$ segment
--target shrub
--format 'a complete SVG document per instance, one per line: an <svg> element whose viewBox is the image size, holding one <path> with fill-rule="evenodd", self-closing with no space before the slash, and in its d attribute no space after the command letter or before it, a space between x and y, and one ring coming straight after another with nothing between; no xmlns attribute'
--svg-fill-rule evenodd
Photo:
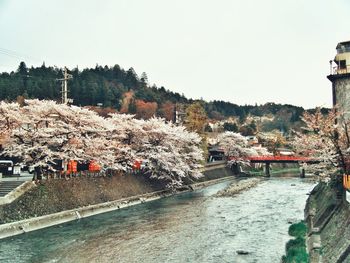
<svg viewBox="0 0 350 263"><path fill-rule="evenodd" d="M287 251L291 249L302 247L306 247L305 243L305 239L301 237L297 237L296 239L289 240L286 245L286 249Z"/></svg>
<svg viewBox="0 0 350 263"><path fill-rule="evenodd" d="M308 256L305 245L304 247L294 247L290 249L287 251L287 255L283 257L284 263L308 263L309 261Z"/></svg>
<svg viewBox="0 0 350 263"><path fill-rule="evenodd" d="M294 237L303 237L305 236L307 232L307 228L306 224L302 221L301 222L294 224L292 224L289 228L289 232L288 230L289 235L293 236Z"/></svg>
<svg viewBox="0 0 350 263"><path fill-rule="evenodd" d="M307 227L303 221L300 222L292 225L291 225L288 232L291 236L295 237L295 239L289 240L286 245L286 255L282 257L282 262L285 263L308 263L309 261L308 255L306 249L305 237L307 233Z"/></svg>

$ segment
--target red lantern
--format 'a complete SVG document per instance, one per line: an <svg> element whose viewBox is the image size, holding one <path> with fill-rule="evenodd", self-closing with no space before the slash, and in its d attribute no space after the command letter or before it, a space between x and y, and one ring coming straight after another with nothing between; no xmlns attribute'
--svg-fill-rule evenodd
<svg viewBox="0 0 350 263"><path fill-rule="evenodd" d="M345 189L350 190L350 175L348 175L344 174L343 177L343 185Z"/></svg>
<svg viewBox="0 0 350 263"><path fill-rule="evenodd" d="M100 165L98 164L93 160L89 163L88 171L89 170L91 172L99 172L101 169Z"/></svg>

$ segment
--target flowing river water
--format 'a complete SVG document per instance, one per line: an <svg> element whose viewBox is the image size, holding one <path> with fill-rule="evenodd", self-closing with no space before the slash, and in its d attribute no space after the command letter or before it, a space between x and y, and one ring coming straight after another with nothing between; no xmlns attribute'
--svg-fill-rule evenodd
<svg viewBox="0 0 350 263"><path fill-rule="evenodd" d="M201 262L238 262L260 262L265 263L280 262L281 257L284 253L285 244L290 238L287 233L290 221L297 221L303 219L303 211L307 197L313 186L310 182L296 178L273 178L264 181L257 186L232 197L214 197L216 192L226 187L231 181L224 182L196 191L182 194L112 212L99 215L10 238L0 241L0 262L128 262ZM249 252L246 256L238 254L237 250Z"/></svg>

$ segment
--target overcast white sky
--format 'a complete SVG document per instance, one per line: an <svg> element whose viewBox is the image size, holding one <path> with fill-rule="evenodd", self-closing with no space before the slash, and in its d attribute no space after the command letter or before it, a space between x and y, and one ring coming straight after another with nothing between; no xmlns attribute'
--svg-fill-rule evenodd
<svg viewBox="0 0 350 263"><path fill-rule="evenodd" d="M306 107L331 106L331 84L326 77L329 72L329 60L334 58L336 43L350 39L350 1L344 0L198 0L64 0L0 0L0 71L8 71L15 70L22 59L29 65L39 66L44 61L48 65L75 67L94 67L97 63L103 65L112 65L117 64L126 69L133 67L139 75L146 71L150 82L184 94L188 97L210 100L224 100L239 104L259 104L268 102L287 103ZM4 49L16 52L8 55Z"/></svg>

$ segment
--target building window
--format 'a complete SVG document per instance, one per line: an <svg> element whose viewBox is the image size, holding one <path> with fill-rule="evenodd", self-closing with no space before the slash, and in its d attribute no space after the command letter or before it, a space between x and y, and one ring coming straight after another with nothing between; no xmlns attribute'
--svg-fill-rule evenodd
<svg viewBox="0 0 350 263"><path fill-rule="evenodd" d="M339 63L339 69L346 69L346 60L340 60Z"/></svg>

